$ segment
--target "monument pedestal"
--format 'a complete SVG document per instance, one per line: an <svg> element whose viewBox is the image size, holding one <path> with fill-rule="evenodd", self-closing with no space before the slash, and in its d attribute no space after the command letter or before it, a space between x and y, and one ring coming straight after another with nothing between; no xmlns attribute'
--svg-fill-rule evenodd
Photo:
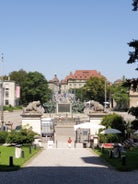
<svg viewBox="0 0 138 184"><path fill-rule="evenodd" d="M41 135L41 118L42 114L37 112L25 112L21 115L22 117L22 127L25 128L30 128L31 126L32 130L33 131Z"/></svg>

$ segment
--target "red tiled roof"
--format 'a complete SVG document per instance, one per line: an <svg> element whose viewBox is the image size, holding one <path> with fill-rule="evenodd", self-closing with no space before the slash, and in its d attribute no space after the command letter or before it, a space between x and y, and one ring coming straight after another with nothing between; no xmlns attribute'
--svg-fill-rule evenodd
<svg viewBox="0 0 138 184"><path fill-rule="evenodd" d="M100 72L98 72L95 70L76 70L74 74L74 79L82 79L87 80L91 77L103 77Z"/></svg>
<svg viewBox="0 0 138 184"><path fill-rule="evenodd" d="M71 71L69 75L65 77L65 79L60 82L64 83L68 82L66 81L70 79L74 80L78 79L79 80L87 80L91 77L100 77L100 78L105 76L101 75L101 73L96 71L97 70L76 70L73 76L72 72Z"/></svg>

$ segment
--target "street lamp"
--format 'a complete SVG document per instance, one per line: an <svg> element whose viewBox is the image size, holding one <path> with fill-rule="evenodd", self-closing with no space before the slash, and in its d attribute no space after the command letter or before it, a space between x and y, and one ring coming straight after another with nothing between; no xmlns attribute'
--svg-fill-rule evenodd
<svg viewBox="0 0 138 184"><path fill-rule="evenodd" d="M1 74L0 85L0 94L1 92L0 96L1 100L0 103L1 101L0 107L1 105L1 109L0 110L1 110L1 114L0 118L1 122L1 130L3 130L4 119L3 110L3 99L4 101L3 97L4 93L3 86L3 73ZM1 55L1 61L3 64L3 52ZM2 68L2 70L3 70L3 69Z"/></svg>
<svg viewBox="0 0 138 184"><path fill-rule="evenodd" d="M104 109L105 113L106 111L106 107L107 95L107 88L106 90L107 86L107 82L105 78L105 88L104 86L105 92L105 96Z"/></svg>

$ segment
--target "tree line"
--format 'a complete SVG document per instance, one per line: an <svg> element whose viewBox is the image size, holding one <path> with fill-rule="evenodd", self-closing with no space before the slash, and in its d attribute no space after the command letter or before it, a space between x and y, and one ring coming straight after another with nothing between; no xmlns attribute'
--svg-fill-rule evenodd
<svg viewBox="0 0 138 184"><path fill-rule="evenodd" d="M83 102L89 101L90 100L94 100L100 102L103 106L105 101L111 102L114 99L116 102L116 108L122 110L127 109L128 107L128 87L124 86L123 87L124 81L122 78L122 82L113 84L111 86L111 84L106 78L102 77L103 78L96 77L92 77L87 80L85 85L81 88L77 89L70 89L70 93L74 93L75 97L75 101L72 103L74 112L82 112L84 108ZM44 75L36 71L34 72L27 72L22 69L18 70L20 71L14 71L9 74L10 80L14 80L21 88L21 90L20 105L25 106L30 102L39 100L44 106L47 110L47 112L53 112L55 108L55 105L52 100L52 92L49 88L48 86L48 82ZM105 97L105 92L106 94L106 100ZM105 90L106 87L106 92Z"/></svg>

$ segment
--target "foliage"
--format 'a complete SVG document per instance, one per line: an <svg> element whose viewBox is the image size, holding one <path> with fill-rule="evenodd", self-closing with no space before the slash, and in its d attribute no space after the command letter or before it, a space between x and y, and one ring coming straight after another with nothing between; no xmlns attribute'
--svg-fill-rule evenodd
<svg viewBox="0 0 138 184"><path fill-rule="evenodd" d="M3 109L4 111L8 111L12 112L14 110L13 106L9 105L8 106L4 106Z"/></svg>
<svg viewBox="0 0 138 184"><path fill-rule="evenodd" d="M110 128L108 127L113 128L115 128L120 130L120 131L123 129L119 129L120 124L122 128L122 125L124 125L124 121L122 117L119 115L115 113L112 114L109 114L104 116L101 123L103 125L107 127L105 128Z"/></svg>
<svg viewBox="0 0 138 184"><path fill-rule="evenodd" d="M10 105L8 106L4 106L3 110L6 111L12 112L14 110L18 110L23 108L20 106L18 106L14 107Z"/></svg>
<svg viewBox="0 0 138 184"><path fill-rule="evenodd" d="M134 40L128 43L129 47L131 47L135 50L134 51L130 51L129 54L129 58L127 62L127 64L131 64L137 62L138 60L138 40ZM127 79L125 83L125 85L129 86L129 88L132 87L134 91L135 90L136 90L138 83L138 79ZM133 0L132 7L133 5L133 9L131 10L136 11L137 11L138 7L138 0ZM138 68L135 69L138 70Z"/></svg>
<svg viewBox="0 0 138 184"><path fill-rule="evenodd" d="M138 119L138 107L131 107L128 111L128 113L134 116L135 116L136 119Z"/></svg>
<svg viewBox="0 0 138 184"><path fill-rule="evenodd" d="M133 0L132 7L133 5L133 9L131 10L136 11L137 11L138 7L138 0Z"/></svg>
<svg viewBox="0 0 138 184"><path fill-rule="evenodd" d="M45 110L46 113L55 113L56 107L56 103L52 101L50 101L48 102L43 104L43 106ZM78 100L77 101L73 101L72 104L72 111L75 112L81 112L79 113L83 112L84 108L84 103Z"/></svg>
<svg viewBox="0 0 138 184"><path fill-rule="evenodd" d="M4 131L0 131L0 143L5 143L8 135L8 132Z"/></svg>
<svg viewBox="0 0 138 184"><path fill-rule="evenodd" d="M107 80L103 77L104 78L94 77L90 77L92 78L88 79L86 83L82 89L83 91L83 97L86 101L93 100L97 101L102 104L103 104L103 103L105 100L105 80ZM108 101L109 97L109 96L107 91L107 99ZM107 85L107 90L108 92L108 87Z"/></svg>
<svg viewBox="0 0 138 184"><path fill-rule="evenodd" d="M28 72L28 73L21 69L22 70L12 72L9 76L10 76L11 80L13 80L20 85L21 89L21 93L20 104L26 105L30 102L40 100L41 103L43 103L47 101L51 98L51 91L48 87L48 83L44 76L41 73L37 72Z"/></svg>
<svg viewBox="0 0 138 184"><path fill-rule="evenodd" d="M79 112L79 113L83 112L85 106L83 105L85 104L80 101L78 99L76 102L75 100L72 104L72 111L75 112Z"/></svg>
<svg viewBox="0 0 138 184"><path fill-rule="evenodd" d="M28 129L21 129L21 130L17 132L18 131L13 130L8 134L6 142L9 143L26 144L29 144L33 142L34 140L34 135L36 135L32 130Z"/></svg>
<svg viewBox="0 0 138 184"><path fill-rule="evenodd" d="M133 120L131 123L131 128L134 130L138 130L138 120Z"/></svg>
<svg viewBox="0 0 138 184"><path fill-rule="evenodd" d="M116 143L120 142L120 138L119 135L115 134L106 134L108 135L99 134L99 141L102 143L107 143L111 142L112 143Z"/></svg>
<svg viewBox="0 0 138 184"><path fill-rule="evenodd" d="M46 113L55 113L56 107L56 103L52 101L48 101L48 102L43 104L43 108L44 107Z"/></svg>
<svg viewBox="0 0 138 184"><path fill-rule="evenodd" d="M117 114L113 113L114 114L109 114L103 117L101 124L105 126L107 127L105 128L111 128L120 130L122 133L118 135L117 136L121 137L120 138L120 139L124 139L125 137L125 133L126 123L123 119L122 116L121 116ZM114 136L113 134L113 140L115 135L116 136L115 134ZM108 136L107 137L108 139ZM110 140L110 137L109 138Z"/></svg>
<svg viewBox="0 0 138 184"><path fill-rule="evenodd" d="M129 64L130 64L134 63L138 61L138 40L133 40L132 42L128 43L129 47L133 47L134 49L134 51L133 52L129 52L129 58L127 62ZM136 68L136 70L137 70L137 69Z"/></svg>
<svg viewBox="0 0 138 184"><path fill-rule="evenodd" d="M23 86L22 93L23 96L26 103L33 101L35 101L40 100L42 104L43 103L47 101L48 100L49 100L51 93L50 95L50 90L48 88L48 84L46 80L43 75L37 72L29 72L26 77L25 84L25 86Z"/></svg>
<svg viewBox="0 0 138 184"><path fill-rule="evenodd" d="M81 88L73 89L75 96L75 100L78 101L78 100L82 102L85 100L84 95L84 88L83 87Z"/></svg>
<svg viewBox="0 0 138 184"><path fill-rule="evenodd" d="M123 86L123 83L118 83L120 84L114 84L110 87L110 91L113 99L114 99L117 104L115 108L113 109L116 110L127 110L129 105L129 100L128 91L128 87Z"/></svg>
<svg viewBox="0 0 138 184"><path fill-rule="evenodd" d="M16 83L22 87L23 83L24 85L24 80L27 74L27 72L22 69L18 70L20 71L14 71L9 74L10 80L16 81Z"/></svg>
<svg viewBox="0 0 138 184"><path fill-rule="evenodd" d="M138 148L136 148L132 150L127 150L125 154L126 156L126 164L124 165L122 165L122 161L121 158L112 158L112 160L109 156L109 152L108 148L107 150L103 150L105 151L103 152L102 153L100 149L96 149L94 150L100 157L101 158L111 165L117 170L122 171L129 171L138 169L138 163L137 165L138 159Z"/></svg>

